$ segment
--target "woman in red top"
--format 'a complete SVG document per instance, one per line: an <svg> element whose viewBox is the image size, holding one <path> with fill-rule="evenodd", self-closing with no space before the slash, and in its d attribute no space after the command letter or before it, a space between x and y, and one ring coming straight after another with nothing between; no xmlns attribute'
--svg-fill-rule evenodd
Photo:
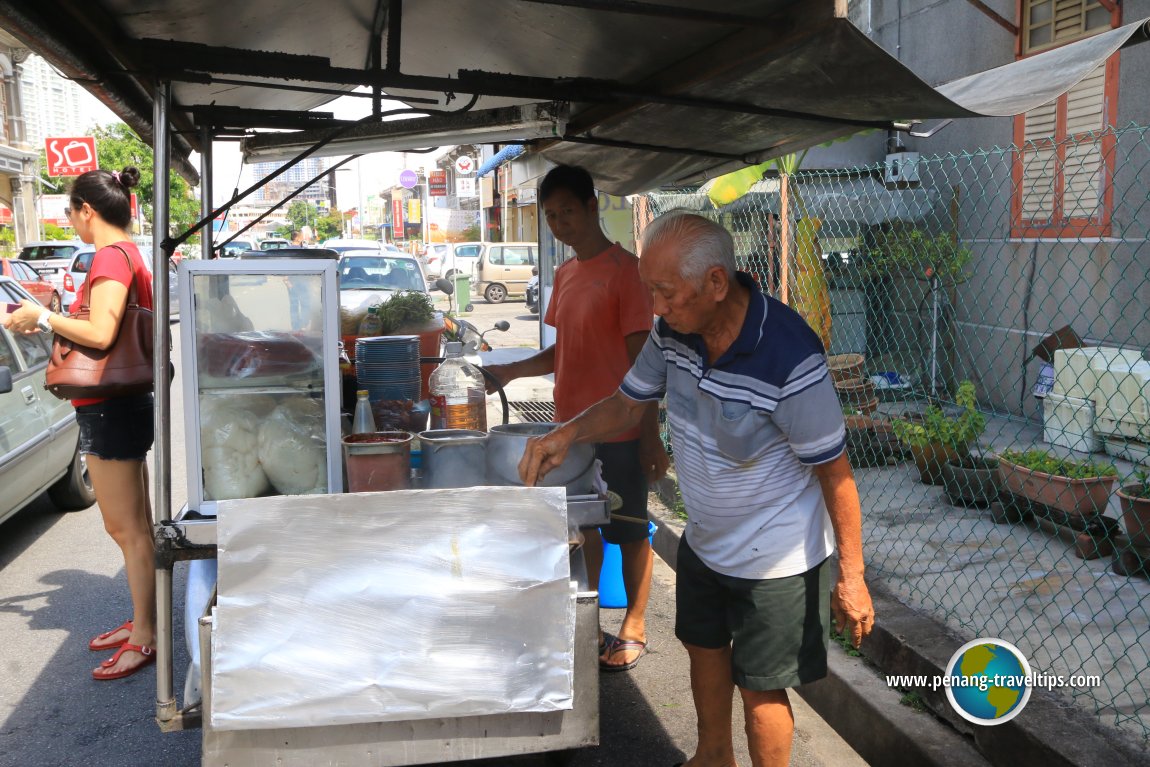
<svg viewBox="0 0 1150 767"><path fill-rule="evenodd" d="M122 550L133 607L133 619L90 640L89 649L116 652L92 672L97 681L129 676L154 661L155 606L152 524L145 457L153 442L153 402L151 393L106 399L74 400L80 432L80 452L84 456L107 532ZM53 313L27 300L9 318L7 326L14 331L54 333L89 347L107 349L114 343L126 308L130 286L135 281L139 306L152 308L151 276L130 235L130 189L139 183L139 170L129 167L118 173L99 169L79 176L72 186L67 213L80 239L97 247L86 282L74 306L80 307L86 294L90 296L88 320Z"/></svg>

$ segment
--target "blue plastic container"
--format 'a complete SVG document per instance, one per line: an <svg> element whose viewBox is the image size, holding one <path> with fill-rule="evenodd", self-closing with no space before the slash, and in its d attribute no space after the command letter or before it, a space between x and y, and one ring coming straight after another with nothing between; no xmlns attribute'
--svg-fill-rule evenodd
<svg viewBox="0 0 1150 767"><path fill-rule="evenodd" d="M604 553L599 585L599 605L603 608L626 608L628 604L623 578L621 552L619 545L604 541ZM649 542L653 545L653 540L657 527L654 522L649 522Z"/></svg>

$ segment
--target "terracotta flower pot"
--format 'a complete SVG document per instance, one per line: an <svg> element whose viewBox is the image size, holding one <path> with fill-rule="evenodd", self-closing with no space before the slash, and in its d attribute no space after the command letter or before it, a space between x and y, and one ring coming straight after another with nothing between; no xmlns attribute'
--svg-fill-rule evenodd
<svg viewBox="0 0 1150 767"><path fill-rule="evenodd" d="M1116 477L1095 477L1076 479L1035 471L1000 459L999 468L1003 488L1011 493L1065 513L1069 517L1078 517L1085 521L1100 517L1105 509Z"/></svg>
<svg viewBox="0 0 1150 767"><path fill-rule="evenodd" d="M858 378L854 378L846 380L835 382L834 386L840 401L844 406L867 413L872 412L877 408L878 401L875 395L876 389L875 384L869 380Z"/></svg>
<svg viewBox="0 0 1150 767"><path fill-rule="evenodd" d="M1140 483L1121 487L1118 492L1122 514L1122 521L1131 542L1134 546L1143 547L1150 547L1150 498L1138 497L1143 487Z"/></svg>
<svg viewBox="0 0 1150 767"><path fill-rule="evenodd" d="M960 450L953 446L940 443L930 443L924 447L910 446L909 449L920 475L920 480L923 484L938 485L943 485L942 467L946 462L951 461L957 462L963 458L966 450Z"/></svg>
<svg viewBox="0 0 1150 767"><path fill-rule="evenodd" d="M863 355L855 353L828 355L827 364L833 382L837 383L852 379L862 379L863 368L865 359Z"/></svg>

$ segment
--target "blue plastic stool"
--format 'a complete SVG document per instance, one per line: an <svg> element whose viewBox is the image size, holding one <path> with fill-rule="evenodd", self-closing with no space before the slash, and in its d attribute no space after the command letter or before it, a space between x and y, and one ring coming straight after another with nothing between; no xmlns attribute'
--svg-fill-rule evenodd
<svg viewBox="0 0 1150 767"><path fill-rule="evenodd" d="M604 542L604 553L599 585L599 606L603 608L625 608L629 605L623 580L621 553L620 545ZM652 545L657 527L654 522L649 522L649 540Z"/></svg>

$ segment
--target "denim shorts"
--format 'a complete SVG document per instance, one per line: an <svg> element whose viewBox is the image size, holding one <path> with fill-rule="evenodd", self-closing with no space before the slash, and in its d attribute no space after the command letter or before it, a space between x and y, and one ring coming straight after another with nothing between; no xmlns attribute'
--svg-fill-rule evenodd
<svg viewBox="0 0 1150 767"><path fill-rule="evenodd" d="M154 442L153 395L149 393L108 399L94 404L77 406L76 413L80 434L79 449L82 454L95 456L107 460L143 460Z"/></svg>

